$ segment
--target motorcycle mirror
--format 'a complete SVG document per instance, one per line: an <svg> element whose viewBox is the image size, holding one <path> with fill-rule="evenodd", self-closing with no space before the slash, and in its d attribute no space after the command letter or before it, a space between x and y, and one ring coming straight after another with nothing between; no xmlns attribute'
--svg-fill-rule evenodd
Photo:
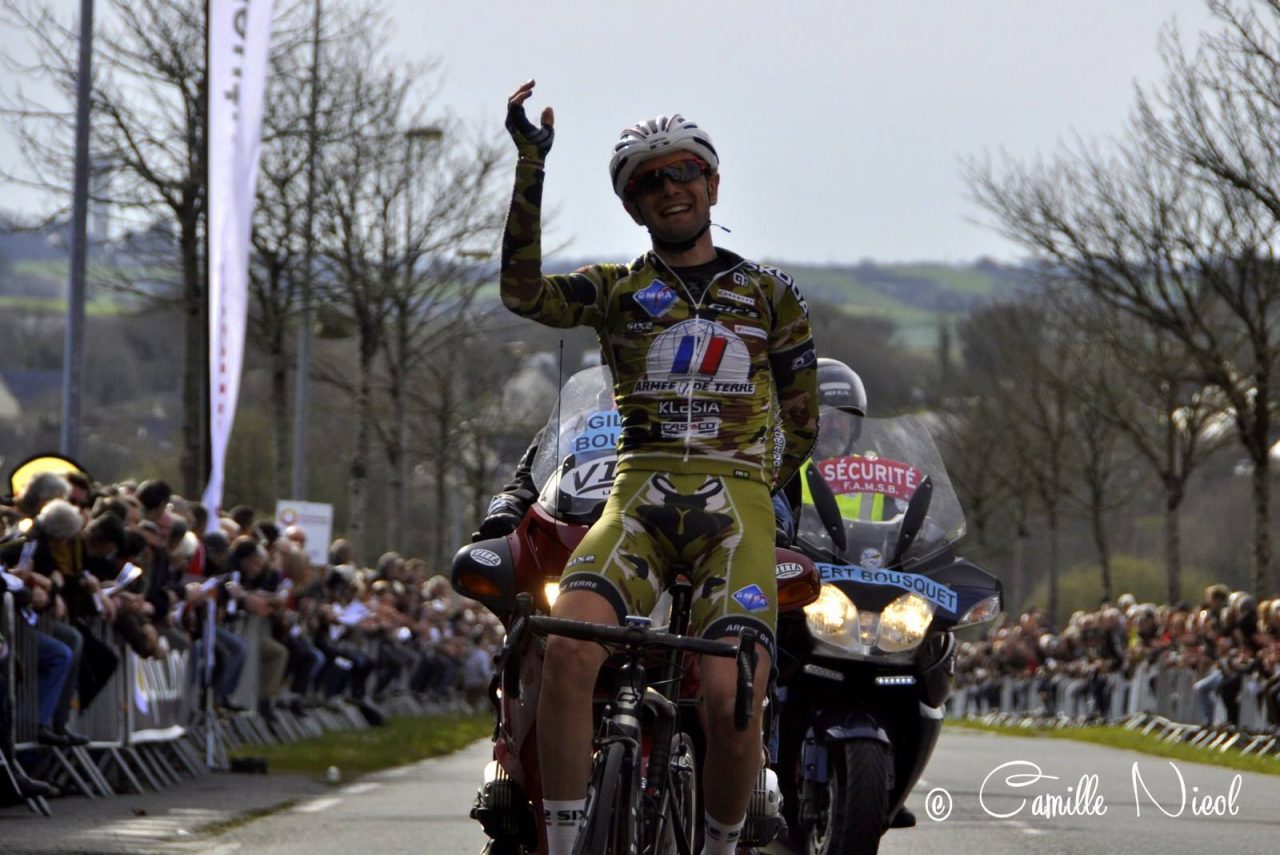
<svg viewBox="0 0 1280 855"><path fill-rule="evenodd" d="M843 522L833 492L812 461L808 461L804 467L804 476L809 487L809 491L820 519L836 547L838 556L843 558L848 546Z"/></svg>
<svg viewBox="0 0 1280 855"><path fill-rule="evenodd" d="M933 490L932 479L926 475L911 497L900 530L898 539L892 559L888 566L895 567L899 565L903 557L914 541L926 518Z"/></svg>

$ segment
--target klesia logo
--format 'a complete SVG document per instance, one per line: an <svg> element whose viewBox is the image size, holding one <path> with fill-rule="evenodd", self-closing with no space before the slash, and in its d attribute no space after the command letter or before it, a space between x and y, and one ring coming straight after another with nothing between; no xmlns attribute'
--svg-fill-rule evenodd
<svg viewBox="0 0 1280 855"><path fill-rule="evenodd" d="M633 295L636 303L652 317L661 317L679 297L673 288L660 280L655 279L647 286Z"/></svg>

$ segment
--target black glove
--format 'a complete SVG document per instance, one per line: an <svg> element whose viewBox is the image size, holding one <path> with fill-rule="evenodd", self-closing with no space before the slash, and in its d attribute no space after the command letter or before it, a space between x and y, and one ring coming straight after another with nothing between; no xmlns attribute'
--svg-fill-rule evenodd
<svg viewBox="0 0 1280 855"><path fill-rule="evenodd" d="M793 543L796 533L796 525L790 504L781 492L771 497L775 514L775 542L777 546L788 547Z"/></svg>
<svg viewBox="0 0 1280 855"><path fill-rule="evenodd" d="M515 143L521 158L544 162L552 146L554 135L554 128L549 124L543 124L539 127L535 127L526 114L523 104L509 103L505 125Z"/></svg>
<svg viewBox="0 0 1280 855"><path fill-rule="evenodd" d="M506 536L517 528L528 508L509 495L499 494L493 498L478 531L472 537L473 542L480 540Z"/></svg>

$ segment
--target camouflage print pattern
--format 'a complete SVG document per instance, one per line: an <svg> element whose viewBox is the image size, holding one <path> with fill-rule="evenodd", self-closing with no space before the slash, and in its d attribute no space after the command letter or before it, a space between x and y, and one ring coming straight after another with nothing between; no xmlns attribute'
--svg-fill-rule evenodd
<svg viewBox="0 0 1280 855"><path fill-rule="evenodd" d="M544 172L540 164L523 159L517 164L515 189L505 230L500 284L503 303L514 313L554 327L591 326L597 331L604 360L614 374L616 399L623 424L618 448L619 459L642 458L654 469L698 461L723 464L704 471L746 474L772 485L785 483L808 454L817 434L816 362L806 304L792 279L784 273L725 252L733 266L715 278L696 301L682 280L652 251L628 264L595 264L566 275L541 274L540 211ZM775 428L780 428L785 441L775 463Z"/></svg>
<svg viewBox="0 0 1280 855"><path fill-rule="evenodd" d="M622 463L600 520L593 525L566 565L560 592L585 589L601 594L613 605L621 621L627 614L648 615L671 580L672 567L686 567L694 592L690 633L718 637L735 634L745 624L760 631L771 649L777 617L773 512L768 489L758 480L694 473L657 472Z"/></svg>

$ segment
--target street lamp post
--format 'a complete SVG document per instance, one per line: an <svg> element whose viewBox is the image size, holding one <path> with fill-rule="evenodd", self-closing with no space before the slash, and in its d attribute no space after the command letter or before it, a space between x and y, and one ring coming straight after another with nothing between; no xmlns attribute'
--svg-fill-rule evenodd
<svg viewBox="0 0 1280 855"><path fill-rule="evenodd" d="M311 357L314 256L316 159L318 144L316 124L319 105L319 79L322 0L315 0L313 23L311 86L307 125L307 151L306 227L302 282L302 304L295 375L295 402L292 468L292 498L304 501L307 497L307 474L306 465L309 413L309 373Z"/></svg>
<svg viewBox="0 0 1280 855"><path fill-rule="evenodd" d="M393 547L403 550L408 546L403 542L408 509L409 485L408 441L409 433L407 394L408 355L404 346L408 336L402 331L399 357L403 364L398 367L396 375L399 379L397 393L397 441L399 452L397 463L398 494L395 498L397 506L392 515L396 531L391 539ZM420 152L419 144L438 141L443 138L443 130L437 126L417 126L405 131L406 156L405 161L406 174L405 179L404 290L407 297L412 287L418 255L415 251L413 216L414 183ZM409 323L409 318L399 318L401 325Z"/></svg>
<svg viewBox="0 0 1280 855"><path fill-rule="evenodd" d="M94 0L81 0L80 29L77 81L74 182L70 270L63 375L62 420L60 436L60 449L63 454L75 458L80 453L81 410L84 364L84 338L87 247L87 223L90 163L89 157L92 40Z"/></svg>

